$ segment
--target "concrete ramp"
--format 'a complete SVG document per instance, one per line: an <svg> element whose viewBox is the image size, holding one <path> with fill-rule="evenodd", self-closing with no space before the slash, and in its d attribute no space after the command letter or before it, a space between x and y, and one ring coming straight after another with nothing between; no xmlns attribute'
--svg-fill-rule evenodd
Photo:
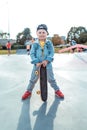
<svg viewBox="0 0 87 130"><path fill-rule="evenodd" d="M21 100L21 96L25 91L27 87L31 74L32 67L33 67L30 62L31 62L29 55L16 55L18 54L7 56L9 55L0 55L0 129L3 130L87 130L87 99L87 53L76 53L72 54L55 54L55 58L53 63L53 67L55 78L61 90L64 94L66 99L62 100L58 99L60 98L55 97L54 91L50 86L48 83L48 99L45 103L41 100L40 96L36 93L40 86L39 85L39 80L37 83L32 93L32 97L31 98L24 101Z"/></svg>
<svg viewBox="0 0 87 130"><path fill-rule="evenodd" d="M27 50L25 49L17 49L16 54L21 55L27 54Z"/></svg>

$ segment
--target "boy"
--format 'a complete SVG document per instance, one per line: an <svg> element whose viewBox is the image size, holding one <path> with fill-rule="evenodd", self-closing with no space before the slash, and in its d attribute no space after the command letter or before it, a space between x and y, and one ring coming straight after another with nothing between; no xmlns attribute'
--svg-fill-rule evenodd
<svg viewBox="0 0 87 130"><path fill-rule="evenodd" d="M77 44L75 40L71 40L71 46L73 46ZM73 53L74 52L76 48L72 48L74 49L71 49L71 53Z"/></svg>
<svg viewBox="0 0 87 130"><path fill-rule="evenodd" d="M11 51L11 44L9 40L6 44L6 45L8 52L8 57L10 55Z"/></svg>
<svg viewBox="0 0 87 130"><path fill-rule="evenodd" d="M27 39L25 43L27 52L28 56L30 54L30 50L32 45L34 42L34 38L31 37L28 41Z"/></svg>
<svg viewBox="0 0 87 130"><path fill-rule="evenodd" d="M41 65L43 65L45 67L46 65L47 71L47 79L51 86L55 91L55 95L61 98L64 98L64 96L62 92L60 91L59 87L56 82L54 78L53 70L52 67L52 63L51 63L53 60L54 52L54 48L52 42L46 39L47 37L48 32L47 27L45 24L42 24L37 27L36 35L37 33L37 38L38 38L34 43L32 46L30 53L30 56L32 60L31 63L34 64L31 76L27 89L27 91L23 94L22 99L23 100L24 100L31 96L32 95L32 91L39 77L39 70Z"/></svg>

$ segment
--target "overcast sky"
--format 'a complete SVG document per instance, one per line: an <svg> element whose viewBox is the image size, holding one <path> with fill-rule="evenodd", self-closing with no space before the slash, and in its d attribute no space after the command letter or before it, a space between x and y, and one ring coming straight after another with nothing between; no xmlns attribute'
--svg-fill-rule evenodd
<svg viewBox="0 0 87 130"><path fill-rule="evenodd" d="M71 29L69 28L76 26L74 27L82 26L87 28L87 7L86 0L0 0L0 30L2 30L6 32L10 32L11 36L11 38L15 38L19 31L20 32L24 30L24 28L29 27L31 31L31 35L35 37L36 37L36 27L40 24L42 23L47 25L50 36L53 36L55 33L60 35L61 36L67 36L67 32Z"/></svg>

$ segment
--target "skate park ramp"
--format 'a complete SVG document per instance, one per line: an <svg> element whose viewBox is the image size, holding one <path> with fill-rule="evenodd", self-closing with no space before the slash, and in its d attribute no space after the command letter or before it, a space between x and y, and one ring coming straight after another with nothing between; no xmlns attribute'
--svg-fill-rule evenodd
<svg viewBox="0 0 87 130"><path fill-rule="evenodd" d="M64 94L65 96L64 100L58 99L60 98L55 97L54 91L48 83L48 98L47 102L43 102L40 97L40 95L36 93L39 89L39 81L38 81L33 90L31 98L24 101L21 100L22 95L25 91L26 89L31 75L32 67L30 56L26 54L24 55L20 55L16 54L8 56L9 55L0 55L0 129L3 130L87 130L87 113L86 115L87 109L87 58L87 53L77 53L69 54L71 53L61 54L55 54L54 56L53 69L55 77L56 80L61 90Z"/></svg>

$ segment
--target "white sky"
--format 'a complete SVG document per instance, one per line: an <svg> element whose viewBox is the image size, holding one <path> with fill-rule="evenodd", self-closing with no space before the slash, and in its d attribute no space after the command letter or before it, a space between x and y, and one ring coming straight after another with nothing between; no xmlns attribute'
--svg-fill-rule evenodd
<svg viewBox="0 0 87 130"><path fill-rule="evenodd" d="M48 30L51 37L52 36L56 33L60 35L61 36L67 36L67 34L71 27L75 27L82 26L87 28L87 19L86 21L87 6L86 2L87 0L0 0L0 30L7 31L5 32L10 32L11 36L11 38L15 38L16 35L20 32L24 30L24 28L29 27L31 31L31 35L35 37L36 37L36 28L38 25L39 24L45 24L48 26Z"/></svg>

